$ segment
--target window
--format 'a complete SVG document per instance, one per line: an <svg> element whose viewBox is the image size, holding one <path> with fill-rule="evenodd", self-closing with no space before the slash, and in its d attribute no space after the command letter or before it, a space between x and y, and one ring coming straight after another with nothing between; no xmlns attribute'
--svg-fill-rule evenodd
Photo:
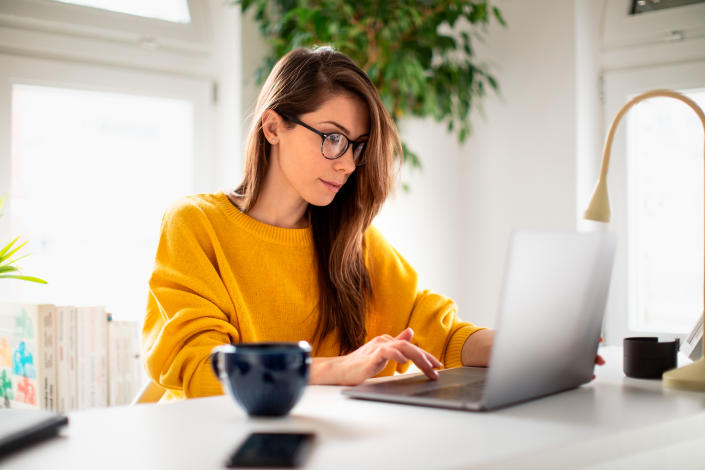
<svg viewBox="0 0 705 470"><path fill-rule="evenodd" d="M702 146L703 128L695 113L683 103L667 98L653 98L637 105L626 116L626 151L627 161L630 328L637 331L669 331L677 333L688 333L703 307L703 150ZM680 90L705 110L705 90L695 91Z"/></svg>
<svg viewBox="0 0 705 470"><path fill-rule="evenodd" d="M703 313L703 129L695 113L684 103L668 98L653 98L632 107L620 124L614 139L608 181L612 219L606 230L617 232L619 242L606 314L605 334L608 344L619 344L622 338L630 336L659 336L665 339L685 336ZM623 104L635 95L651 89L665 88L680 91L705 107L705 61L692 62L609 71L605 75L605 127L609 124Z"/></svg>
<svg viewBox="0 0 705 470"><path fill-rule="evenodd" d="M630 14L639 14L648 12L673 8L699 3L703 3L705 0L633 0Z"/></svg>
<svg viewBox="0 0 705 470"><path fill-rule="evenodd" d="M55 0L60 2L97 8L117 12L158 19L179 23L189 23L191 19L188 6L186 0L154 0L150 1L140 0Z"/></svg>
<svg viewBox="0 0 705 470"><path fill-rule="evenodd" d="M158 50L173 61L177 59L173 53L187 53L179 59L187 60L195 55L207 56L211 51L213 31L213 26L208 20L210 2L198 0L85 0L1 0L0 5L3 26L9 27L0 37L0 44L7 50L18 50L23 56L29 51L64 55L68 53L71 57L93 55L95 50L102 51L101 61L136 61L128 54L123 52L120 48L128 48L135 54L137 48L144 48L153 61L162 59L152 52ZM23 47L19 48L16 41L22 41Z"/></svg>
<svg viewBox="0 0 705 470"><path fill-rule="evenodd" d="M0 141L10 142L8 156L0 152L0 192L9 196L0 232L2 240L16 234L29 241L26 252L32 254L19 263L24 273L46 278L48 285L19 282L0 283L0 299L18 301L81 305L105 305L116 318L141 321L144 315L149 277L152 269L162 214L173 201L186 194L213 189L217 160L212 157L211 86L208 80L153 73L122 70L96 65L62 64L55 61L0 55L0 70L8 84L0 89L0 115L8 115L8 127L0 126Z"/></svg>
<svg viewBox="0 0 705 470"><path fill-rule="evenodd" d="M19 263L24 272L48 279L46 286L23 282L0 282L0 300L103 305L118 319L142 321L162 215L174 200L188 193L214 191L237 183L240 142L239 10L231 5L197 0L109 1L1 0L0 5L0 31L0 194L9 196L0 224L0 241L20 234L30 256ZM219 81L219 103L214 92Z"/></svg>
<svg viewBox="0 0 705 470"><path fill-rule="evenodd" d="M159 223L164 210L176 198L193 191L194 139L193 104L185 100L49 87L20 85L12 87L12 121L11 180L9 202L11 209L11 232L20 234L32 242L32 255L21 263L27 273L35 273L50 282L44 287L23 282L16 293L28 299L38 298L51 303L104 305L118 317L139 319L144 311L147 284L159 234Z"/></svg>

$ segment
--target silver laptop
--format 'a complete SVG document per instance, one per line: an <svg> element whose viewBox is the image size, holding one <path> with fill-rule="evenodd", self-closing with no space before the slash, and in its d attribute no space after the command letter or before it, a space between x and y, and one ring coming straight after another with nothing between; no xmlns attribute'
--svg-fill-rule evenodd
<svg viewBox="0 0 705 470"><path fill-rule="evenodd" d="M342 394L355 398L470 410L489 410L571 389L591 381L615 255L616 239L613 233L537 232L516 232L511 236L495 339L488 368L462 367L439 371L438 381L429 380L423 374L401 375L385 380L344 389Z"/></svg>

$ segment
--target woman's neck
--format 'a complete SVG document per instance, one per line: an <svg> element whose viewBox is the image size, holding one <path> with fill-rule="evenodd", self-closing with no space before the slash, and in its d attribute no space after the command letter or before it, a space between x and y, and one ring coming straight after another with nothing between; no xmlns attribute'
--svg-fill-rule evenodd
<svg viewBox="0 0 705 470"><path fill-rule="evenodd" d="M284 228L304 228L309 225L307 214L308 203L302 200L298 204L290 199L283 198L276 195L268 195L264 190L260 195L254 207L246 212L249 216L261 222L274 226Z"/></svg>
<svg viewBox="0 0 705 470"><path fill-rule="evenodd" d="M307 212L308 204L288 183L276 166L276 159L272 158L272 162L265 178L262 189L254 206L247 210L247 214L251 217L266 224L283 228L306 228L309 224ZM237 207L242 207L242 198L232 193L228 196Z"/></svg>

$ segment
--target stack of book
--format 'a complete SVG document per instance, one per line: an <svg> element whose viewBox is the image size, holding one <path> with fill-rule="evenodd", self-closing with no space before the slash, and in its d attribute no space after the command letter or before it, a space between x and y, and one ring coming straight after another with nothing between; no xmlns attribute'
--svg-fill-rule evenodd
<svg viewBox="0 0 705 470"><path fill-rule="evenodd" d="M143 376L139 353L138 326L136 322L112 321L104 307L92 306L82 307L45 304L0 304L0 406L13 408L34 407L66 413L75 410L128 404L139 389Z"/></svg>

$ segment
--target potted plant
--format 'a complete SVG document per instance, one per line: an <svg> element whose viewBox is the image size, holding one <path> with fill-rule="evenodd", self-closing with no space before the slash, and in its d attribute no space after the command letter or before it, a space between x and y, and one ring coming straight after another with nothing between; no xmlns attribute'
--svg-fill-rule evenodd
<svg viewBox="0 0 705 470"><path fill-rule="evenodd" d="M405 116L430 117L446 123L448 131L456 133L461 144L471 133L470 111L478 107L488 88L497 91L498 83L486 66L477 62L473 47L473 40L482 39L492 18L506 27L501 11L488 0L393 0L382 2L363 0L232 0L232 4L239 4L244 12L252 7L260 30L273 48L258 71L258 82L262 82L278 59L294 48L321 45L331 45L348 56L364 69L378 90L384 103L395 122ZM412 167L422 167L418 156L404 144L404 162Z"/></svg>

